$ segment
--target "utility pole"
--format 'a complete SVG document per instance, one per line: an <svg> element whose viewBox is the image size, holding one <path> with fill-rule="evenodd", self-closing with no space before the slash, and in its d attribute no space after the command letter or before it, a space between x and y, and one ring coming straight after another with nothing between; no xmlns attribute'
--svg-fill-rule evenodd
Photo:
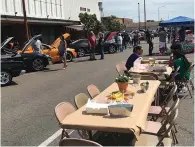
<svg viewBox="0 0 195 147"><path fill-rule="evenodd" d="M138 17L139 29L140 31L140 4L138 2Z"/></svg>
<svg viewBox="0 0 195 147"><path fill-rule="evenodd" d="M145 0L144 1L144 16L145 28L145 32L146 30L146 5Z"/></svg>
<svg viewBox="0 0 195 147"><path fill-rule="evenodd" d="M27 20L26 13L25 0L22 0L23 10L24 22L26 34L26 39L29 40L29 36L28 25Z"/></svg>

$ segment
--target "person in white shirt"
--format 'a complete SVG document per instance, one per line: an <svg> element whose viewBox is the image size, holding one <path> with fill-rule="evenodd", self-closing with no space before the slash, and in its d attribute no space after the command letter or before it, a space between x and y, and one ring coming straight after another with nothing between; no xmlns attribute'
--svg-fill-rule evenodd
<svg viewBox="0 0 195 147"><path fill-rule="evenodd" d="M38 38L32 46L34 48L35 52L43 53L42 52L42 44L41 40L43 39L39 38Z"/></svg>
<svg viewBox="0 0 195 147"><path fill-rule="evenodd" d="M123 48L122 45L123 39L120 33L118 33L117 38L117 44L120 51L121 52L123 52Z"/></svg>

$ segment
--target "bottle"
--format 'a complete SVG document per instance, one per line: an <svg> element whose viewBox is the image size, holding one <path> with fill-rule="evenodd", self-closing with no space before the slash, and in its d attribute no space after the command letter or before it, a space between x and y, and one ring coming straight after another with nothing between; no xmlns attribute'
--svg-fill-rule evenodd
<svg viewBox="0 0 195 147"><path fill-rule="evenodd" d="M173 56L173 52L170 56L169 62L169 66L172 67L173 65L173 60L174 62Z"/></svg>

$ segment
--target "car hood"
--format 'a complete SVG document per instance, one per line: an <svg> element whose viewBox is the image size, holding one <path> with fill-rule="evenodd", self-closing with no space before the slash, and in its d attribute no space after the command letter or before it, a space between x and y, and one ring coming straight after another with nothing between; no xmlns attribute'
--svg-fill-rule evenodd
<svg viewBox="0 0 195 147"><path fill-rule="evenodd" d="M60 44L60 37L59 37L50 45L53 47L58 48ZM65 39L69 37L71 35L69 33L65 33L64 35L63 33L63 36Z"/></svg>
<svg viewBox="0 0 195 147"><path fill-rule="evenodd" d="M116 32L111 32L110 34L106 39L106 41L110 40L118 33Z"/></svg>
<svg viewBox="0 0 195 147"><path fill-rule="evenodd" d="M2 43L1 44L1 49L11 41L14 37L10 37L8 38Z"/></svg>
<svg viewBox="0 0 195 147"><path fill-rule="evenodd" d="M37 35L34 36L26 42L21 52L22 53L24 53L25 50L29 48L28 47L32 45L35 41L36 43L36 39L42 36L41 34Z"/></svg>

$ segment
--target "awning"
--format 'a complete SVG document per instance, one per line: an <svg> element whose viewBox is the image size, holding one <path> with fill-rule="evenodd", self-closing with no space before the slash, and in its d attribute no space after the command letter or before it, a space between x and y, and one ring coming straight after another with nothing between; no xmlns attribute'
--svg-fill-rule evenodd
<svg viewBox="0 0 195 147"><path fill-rule="evenodd" d="M75 30L79 31L83 31L83 25L73 25L69 26L66 26L66 28L74 29Z"/></svg>
<svg viewBox="0 0 195 147"><path fill-rule="evenodd" d="M159 23L160 26L166 26L164 27L169 26L193 26L194 24L194 19L182 16L177 17L166 21L164 21Z"/></svg>
<svg viewBox="0 0 195 147"><path fill-rule="evenodd" d="M41 24L39 23L46 24L52 24L50 25L55 24L70 25L80 24L80 22L78 21L63 20L61 19L52 19L42 18L38 18L28 17L27 20L28 23L31 24ZM24 19L23 17L15 16L10 16L2 15L1 18L1 22L2 24L9 23L24 23Z"/></svg>

